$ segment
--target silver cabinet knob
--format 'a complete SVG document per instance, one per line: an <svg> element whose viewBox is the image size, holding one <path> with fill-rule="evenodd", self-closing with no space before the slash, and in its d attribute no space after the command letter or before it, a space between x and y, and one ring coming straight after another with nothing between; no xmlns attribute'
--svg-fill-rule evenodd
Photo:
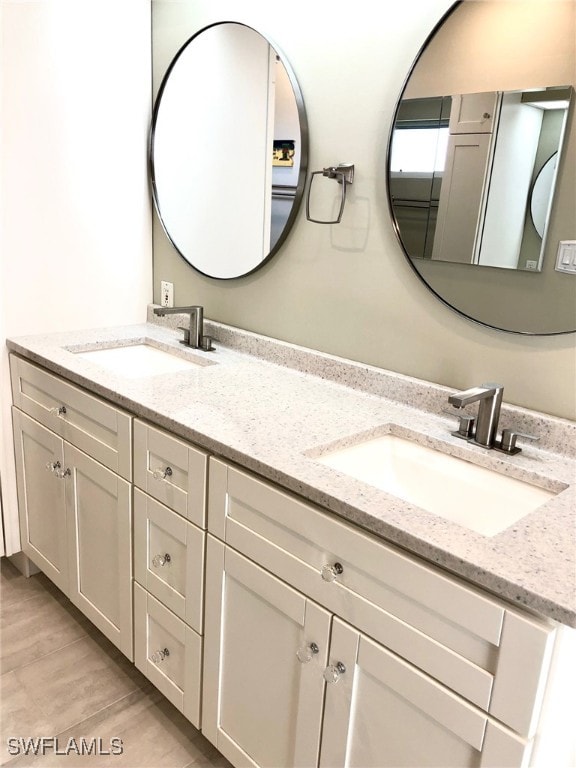
<svg viewBox="0 0 576 768"><path fill-rule="evenodd" d="M342 675L346 672L346 666L341 662L337 662L336 664L327 666L323 673L324 680L329 683L337 683L340 679Z"/></svg>
<svg viewBox="0 0 576 768"><path fill-rule="evenodd" d="M59 479L63 479L71 475L71 471L69 468L63 469L59 461L55 461L53 462L47 462L45 466L47 470L51 472L55 477Z"/></svg>
<svg viewBox="0 0 576 768"><path fill-rule="evenodd" d="M317 655L319 652L319 648L316 643L313 642L309 644L301 647L297 650L296 655L300 663L304 664L310 662L314 655Z"/></svg>
<svg viewBox="0 0 576 768"><path fill-rule="evenodd" d="M164 469L160 468L153 471L153 477L158 480L164 480L167 478L172 476L173 472L172 468L170 466L166 466Z"/></svg>
<svg viewBox="0 0 576 768"><path fill-rule="evenodd" d="M171 555L167 553L163 555L157 553L152 559L152 563L155 568L162 567L167 564L171 562Z"/></svg>
<svg viewBox="0 0 576 768"><path fill-rule="evenodd" d="M58 417L62 417L66 415L67 411L66 407L63 405L59 406L55 406L51 408L49 412L50 414Z"/></svg>
<svg viewBox="0 0 576 768"><path fill-rule="evenodd" d="M163 648L165 649L160 649L152 653L149 660L156 664L160 664L165 658L169 657L170 653L168 648Z"/></svg>
<svg viewBox="0 0 576 768"><path fill-rule="evenodd" d="M343 573L343 567L338 561L332 565L328 564L324 565L321 570L321 575L323 580L329 582L333 582L337 577Z"/></svg>

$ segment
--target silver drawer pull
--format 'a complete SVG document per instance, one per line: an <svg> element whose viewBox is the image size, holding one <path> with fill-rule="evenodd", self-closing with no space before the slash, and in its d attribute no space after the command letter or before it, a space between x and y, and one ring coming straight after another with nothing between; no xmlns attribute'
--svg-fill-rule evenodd
<svg viewBox="0 0 576 768"><path fill-rule="evenodd" d="M50 462L50 461L46 463L46 469L54 474L57 470L61 468L61 463L58 461Z"/></svg>
<svg viewBox="0 0 576 768"><path fill-rule="evenodd" d="M332 565L328 564L324 565L321 570L321 575L323 580L328 582L332 582L339 576L343 573L343 567L338 561Z"/></svg>
<svg viewBox="0 0 576 768"><path fill-rule="evenodd" d="M296 655L299 662L303 664L310 662L314 655L317 655L319 652L319 648L316 643L313 642L309 644L301 647L297 650Z"/></svg>
<svg viewBox="0 0 576 768"><path fill-rule="evenodd" d="M170 653L168 649L164 648L156 651L151 654L150 659L153 663L158 664L162 662L165 658L169 657Z"/></svg>
<svg viewBox="0 0 576 768"><path fill-rule="evenodd" d="M342 662L338 662L334 665L330 665L324 669L323 676L326 682L331 683L337 683L340 679L342 675L346 672L346 667Z"/></svg>
<svg viewBox="0 0 576 768"><path fill-rule="evenodd" d="M163 555L157 553L152 559L152 563L155 568L162 567L167 564L171 562L171 555L167 553Z"/></svg>
<svg viewBox="0 0 576 768"><path fill-rule="evenodd" d="M62 417L66 415L67 411L66 407L63 405L59 406L56 406L51 408L49 411L50 414L58 417Z"/></svg>
<svg viewBox="0 0 576 768"><path fill-rule="evenodd" d="M164 480L168 477L172 476L173 472L172 467L168 466L164 469L159 468L153 471L153 475L154 479L160 480Z"/></svg>

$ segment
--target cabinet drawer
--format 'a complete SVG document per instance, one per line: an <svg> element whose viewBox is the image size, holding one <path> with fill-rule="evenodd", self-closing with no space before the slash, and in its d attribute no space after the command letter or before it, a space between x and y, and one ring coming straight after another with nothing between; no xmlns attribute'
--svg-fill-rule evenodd
<svg viewBox="0 0 576 768"><path fill-rule="evenodd" d="M167 433L136 419L134 425L134 481L137 486L156 499L202 528L206 528L205 499L206 495L208 455Z"/></svg>
<svg viewBox="0 0 576 768"><path fill-rule="evenodd" d="M388 545L381 540L212 457L210 475L208 526L210 532L476 705L489 712L525 736L533 733L555 632L554 628L508 608L505 604Z"/></svg>
<svg viewBox="0 0 576 768"><path fill-rule="evenodd" d="M205 533L180 516L135 488L134 495L134 565L135 577L139 583L200 634L202 633L202 612Z"/></svg>
<svg viewBox="0 0 576 768"><path fill-rule="evenodd" d="M196 727L200 727L200 693L202 642L200 637L183 622L135 582L134 587L135 648L135 662L137 667Z"/></svg>
<svg viewBox="0 0 576 768"><path fill-rule="evenodd" d="M18 357L11 355L11 369L13 404L66 440L127 480L131 480L131 417L110 404Z"/></svg>

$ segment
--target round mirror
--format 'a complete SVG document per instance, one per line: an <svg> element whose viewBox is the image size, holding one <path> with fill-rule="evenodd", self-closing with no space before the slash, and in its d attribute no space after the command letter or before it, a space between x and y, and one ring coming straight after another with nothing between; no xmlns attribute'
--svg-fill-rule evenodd
<svg viewBox="0 0 576 768"><path fill-rule="evenodd" d="M150 154L153 196L158 214L168 238L187 262L206 276L223 279L235 278L251 273L263 265L278 249L290 230L302 198L307 166L307 123L302 97L294 75L286 61L265 37L246 25L229 21L207 26L185 43L173 60L161 84L153 114Z"/></svg>
<svg viewBox="0 0 576 768"><path fill-rule="evenodd" d="M484 325L514 333L552 335L576 331L576 274L555 267L560 241L576 239L576 121L572 113L576 46L573 32L576 24L576 0L525 0L518 2L464 0L454 5L428 38L410 72L398 102L388 145L388 198L395 229L405 254L417 275L438 298L461 315ZM536 227L530 201L539 199Z"/></svg>

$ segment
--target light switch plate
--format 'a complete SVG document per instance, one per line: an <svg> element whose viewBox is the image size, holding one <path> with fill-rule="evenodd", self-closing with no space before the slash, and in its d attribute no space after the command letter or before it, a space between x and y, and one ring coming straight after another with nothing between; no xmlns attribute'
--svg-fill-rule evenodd
<svg viewBox="0 0 576 768"><path fill-rule="evenodd" d="M568 274L576 274L576 240L568 240L564 241L560 241L558 249L555 269L560 272Z"/></svg>

